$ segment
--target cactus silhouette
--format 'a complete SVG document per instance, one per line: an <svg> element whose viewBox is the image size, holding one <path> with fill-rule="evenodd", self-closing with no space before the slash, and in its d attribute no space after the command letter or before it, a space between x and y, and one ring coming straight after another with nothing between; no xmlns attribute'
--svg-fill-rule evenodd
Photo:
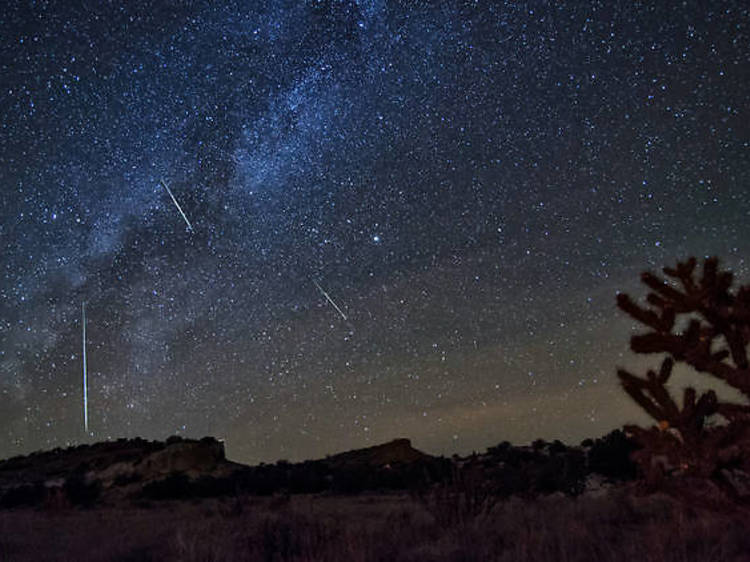
<svg viewBox="0 0 750 562"><path fill-rule="evenodd" d="M750 286L742 286L732 292L732 272L720 270L718 258L705 258L701 274L696 273L697 259L692 258L663 269L666 279L645 271L640 279L651 291L646 298L647 306L638 305L626 294L617 294L617 306L650 330L632 337L630 342L633 352L645 354L665 354L658 372L649 369L644 377L619 369L618 374L623 390L658 423L647 430L630 424L625 427L626 432L641 448L633 456L649 483L655 484L669 473L697 476L714 481L725 491L737 497L738 492L727 477L728 471L739 469L750 474L750 405L720 401L712 389L699 395L694 388L684 388L681 406L672 396L667 386L675 363L684 363L699 372L723 381L750 399L750 372L747 349L750 338ZM719 424L706 424L713 415L723 418Z"/></svg>

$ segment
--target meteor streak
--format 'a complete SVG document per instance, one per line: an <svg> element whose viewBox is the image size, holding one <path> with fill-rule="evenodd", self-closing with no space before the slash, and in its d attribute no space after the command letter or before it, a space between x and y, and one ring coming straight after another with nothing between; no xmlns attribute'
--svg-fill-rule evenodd
<svg viewBox="0 0 750 562"><path fill-rule="evenodd" d="M342 317L346 322L348 319L347 317L339 307L332 299L329 295L320 285L317 281L313 280L313 282L315 285L323 295Z"/></svg>
<svg viewBox="0 0 750 562"><path fill-rule="evenodd" d="M180 213L185 221L190 231L193 232L193 228L190 222L177 201L164 179L160 180L161 185L165 188L175 205L177 209Z"/></svg>
<svg viewBox="0 0 750 562"><path fill-rule="evenodd" d="M84 427L87 436L89 432L88 419L88 405L87 382L87 367L86 344L86 325L85 302L82 302L82 344L83 376L83 403Z"/></svg>

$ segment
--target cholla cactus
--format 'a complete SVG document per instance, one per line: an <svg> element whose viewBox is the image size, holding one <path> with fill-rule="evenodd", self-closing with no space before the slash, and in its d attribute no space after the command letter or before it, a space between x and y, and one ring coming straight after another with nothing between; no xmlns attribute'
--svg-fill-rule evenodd
<svg viewBox="0 0 750 562"><path fill-rule="evenodd" d="M626 432L643 447L633 456L650 482L663 477L665 472L676 472L720 480L724 470L739 468L750 473L750 405L720 402L712 389L698 396L694 388L685 388L681 407L671 396L666 386L675 362L682 362L735 388L746 397L750 398L750 371L746 347L750 341L750 286L742 286L735 293L730 290L733 278L732 272L718 270L718 258L705 259L700 279L695 275L696 258L684 262L663 270L668 279L663 279L649 272L643 273L640 280L653 291L647 295L647 307L638 306L627 294L618 294L617 303L619 308L651 330L631 337L631 349L637 353L666 353L658 373L650 369L643 378L621 369L617 373L624 389L658 424L648 429L626 425ZM726 423L707 427L706 420L715 415L721 416ZM687 323L678 327L676 320L682 315Z"/></svg>

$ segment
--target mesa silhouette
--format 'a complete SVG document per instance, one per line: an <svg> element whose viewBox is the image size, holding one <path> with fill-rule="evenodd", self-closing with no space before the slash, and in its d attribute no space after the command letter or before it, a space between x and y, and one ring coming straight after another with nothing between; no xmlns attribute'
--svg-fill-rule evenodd
<svg viewBox="0 0 750 562"><path fill-rule="evenodd" d="M600 439L584 441L578 448L557 441L550 443L537 439L531 446L514 446L507 442L489 448L485 453L466 456L436 457L414 449L409 439L400 438L380 445L334 454L322 459L293 463L283 460L274 463L249 466L226 459L223 442L211 437L195 440L173 436L163 442L140 439L123 439L36 453L0 461L0 508L31 506L50 507L112 505L120 503L244 495L332 493L349 494L368 492L408 491L418 494L437 486L451 484L470 477L485 492L500 497L515 495L531 496L559 492L575 496L588 489L633 479L637 473L629 457L634 447L621 431L617 430Z"/></svg>

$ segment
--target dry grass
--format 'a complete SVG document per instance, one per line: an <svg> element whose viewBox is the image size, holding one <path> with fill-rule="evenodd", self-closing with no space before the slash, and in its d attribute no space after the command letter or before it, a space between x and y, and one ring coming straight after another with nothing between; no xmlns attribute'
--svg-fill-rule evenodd
<svg viewBox="0 0 750 562"><path fill-rule="evenodd" d="M750 561L749 516L708 512L682 506L666 498L634 498L616 491L607 497L574 499L558 497L526 501L515 498L484 509L450 505L451 495L417 501L405 496L237 498L190 503L163 503L137 507L53 512L18 510L0 512L0 561L57 560L120 561L262 561L273 562L342 561L360 562L527 561L708 561ZM448 518L441 512L447 508L455 513Z"/></svg>

